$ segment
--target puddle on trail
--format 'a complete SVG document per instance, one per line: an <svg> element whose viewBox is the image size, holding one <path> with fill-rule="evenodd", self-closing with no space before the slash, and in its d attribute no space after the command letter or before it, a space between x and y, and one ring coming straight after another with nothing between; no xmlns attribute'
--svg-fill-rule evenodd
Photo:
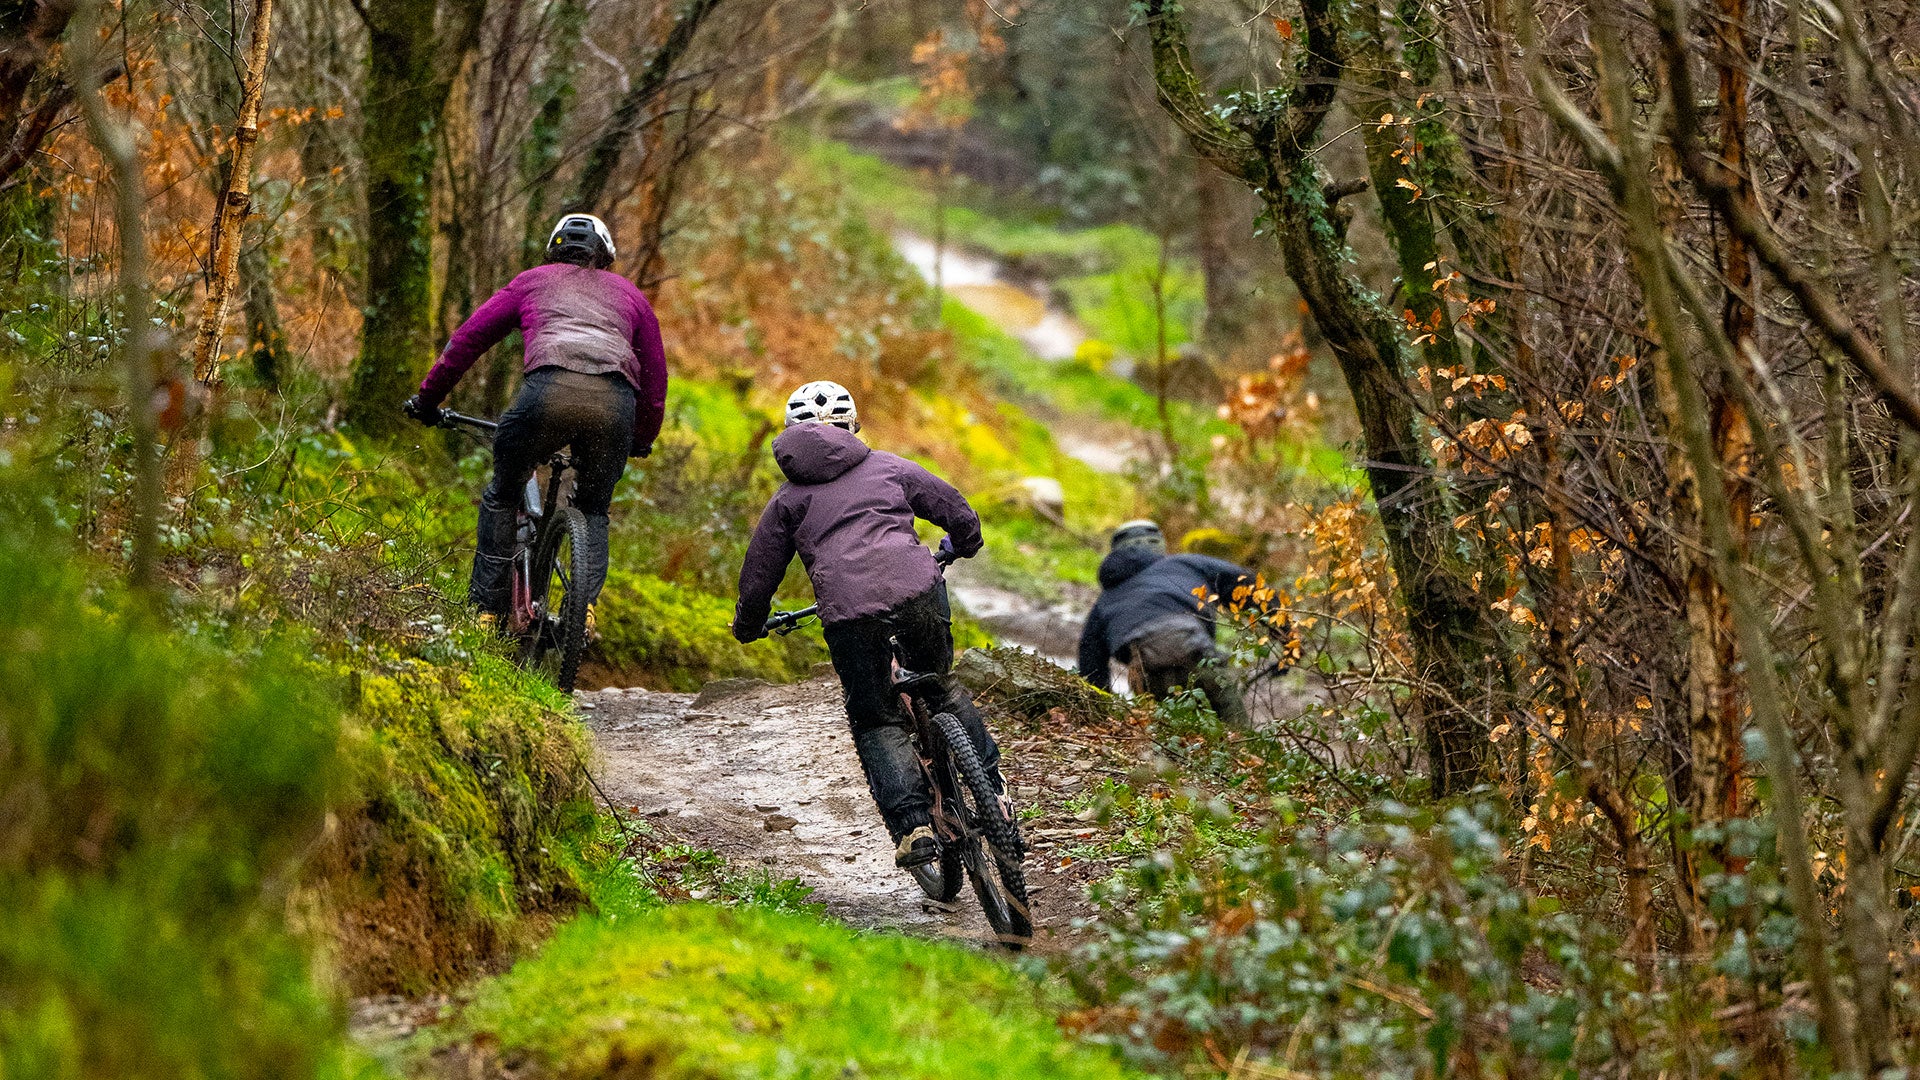
<svg viewBox="0 0 1920 1080"><path fill-rule="evenodd" d="M1045 298L1007 280L1000 262L990 257L947 248L939 251L931 240L913 233L899 232L892 237L896 250L930 283L936 280L956 298L1020 340L1037 358L1058 362L1072 357L1089 334L1067 313L1049 304Z"/></svg>

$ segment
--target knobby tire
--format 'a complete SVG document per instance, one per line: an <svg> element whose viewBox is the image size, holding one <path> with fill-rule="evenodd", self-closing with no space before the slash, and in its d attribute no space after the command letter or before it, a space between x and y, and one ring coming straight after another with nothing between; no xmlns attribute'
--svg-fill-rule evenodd
<svg viewBox="0 0 1920 1080"><path fill-rule="evenodd" d="M531 629L522 660L529 667L539 666L548 655L558 657L553 682L562 691L572 692L584 654L588 601L579 588L587 544L587 524L583 513L569 505L559 509L559 517L541 532L532 562L535 578L531 583L533 595L545 604L545 617ZM561 575L563 558L565 563L558 603L553 603L556 581Z"/></svg>
<svg viewBox="0 0 1920 1080"><path fill-rule="evenodd" d="M1022 949L1032 938L1031 914L1022 864L1025 848L1016 822L1003 817L990 774L960 720L945 712L933 718L942 735L958 787L965 787L961 801L963 815L979 835L963 842L975 849L971 853L964 848L958 854L989 922L1005 947ZM957 891L957 874L947 878Z"/></svg>

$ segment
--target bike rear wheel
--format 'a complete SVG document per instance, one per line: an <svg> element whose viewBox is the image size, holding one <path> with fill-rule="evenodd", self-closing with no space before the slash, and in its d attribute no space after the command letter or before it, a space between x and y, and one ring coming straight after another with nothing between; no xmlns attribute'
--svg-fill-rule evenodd
<svg viewBox="0 0 1920 1080"><path fill-rule="evenodd" d="M567 505L540 531L531 561L533 577L529 585L536 616L523 646L522 665L545 672L559 689L572 692L584 653L589 600L577 586L582 579L587 547L587 524L583 513Z"/></svg>
<svg viewBox="0 0 1920 1080"><path fill-rule="evenodd" d="M1025 848L1016 821L1002 814L1000 801L989 773L961 722L949 713L934 716L955 781L954 792L959 813L967 828L956 854L1002 946L1018 951L1032 940L1032 921L1022 863Z"/></svg>

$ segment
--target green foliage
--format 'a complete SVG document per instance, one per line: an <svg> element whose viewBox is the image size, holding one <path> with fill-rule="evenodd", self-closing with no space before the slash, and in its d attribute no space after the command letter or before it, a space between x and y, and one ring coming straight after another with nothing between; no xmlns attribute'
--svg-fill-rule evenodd
<svg viewBox="0 0 1920 1080"><path fill-rule="evenodd" d="M1392 803L1353 823L1310 822L1283 801L1258 841L1222 852L1191 843L1139 860L1127 877L1130 893L1154 902L1108 906L1103 937L1084 951L1077 986L1102 1006L1106 1035L1143 1060L1169 1065L1198 1058L1202 1045L1319 1077L1415 1077L1465 1069L1519 1076L1570 1075L1613 1063L1648 1007L1625 994L1635 977L1594 929L1508 883L1501 872L1506 854L1489 813L1464 808L1416 811ZM1610 1016L1606 1025L1588 1019L1603 1002Z"/></svg>
<svg viewBox="0 0 1920 1080"><path fill-rule="evenodd" d="M1059 1034L1045 1005L1046 993L1002 962L957 947L887 934L860 934L836 923L756 908L723 909L688 904L621 918L584 917L564 927L541 953L483 988L458 1023L457 1037L484 1035L510 1053L524 1051L555 1077L590 1077L631 1072L652 1077L805 1077L880 1076L1117 1078L1128 1074L1099 1051L1072 1046Z"/></svg>
<svg viewBox="0 0 1920 1080"><path fill-rule="evenodd" d="M1062 283L1076 316L1096 339L1109 343L1142 363L1153 363L1161 346L1162 318L1164 314L1165 348L1171 358L1180 347L1196 337L1205 313L1205 286L1200 272L1183 263L1170 263L1163 270L1158 260L1131 258L1113 271L1069 279ZM1154 295L1156 282L1161 294L1158 311Z"/></svg>
<svg viewBox="0 0 1920 1080"><path fill-rule="evenodd" d="M1050 277L1067 277L1110 270L1125 263L1151 263L1157 256L1157 241L1151 233L1131 225L1114 224L1082 229L1063 229L1050 213L1036 207L1023 215L1003 194L976 188L956 181L954 204L947 207L947 232L959 244L984 250ZM830 140L812 140L797 148L802 167L828 177L875 220L932 235L937 211L935 196L929 186L908 170Z"/></svg>
<svg viewBox="0 0 1920 1080"><path fill-rule="evenodd" d="M692 691L719 677L756 677L778 682L790 681L807 676L813 663L826 659L816 635L798 634L742 646L729 632L734 607L731 593L717 595L665 581L651 575L616 571L611 574L601 603L596 610L596 626L601 636L596 654L615 669L645 672L671 689Z"/></svg>
<svg viewBox="0 0 1920 1080"><path fill-rule="evenodd" d="M237 663L211 644L160 628L138 603L114 589L94 590L52 537L15 519L0 534L0 678L9 689L0 709L0 966L0 1075L37 1078L218 1076L283 1077L345 1076L357 1070L339 1041L339 1023L309 975L309 948L281 922L303 858L321 836L325 810L341 784L338 706L303 670L305 663L284 641L257 645L253 657Z"/></svg>

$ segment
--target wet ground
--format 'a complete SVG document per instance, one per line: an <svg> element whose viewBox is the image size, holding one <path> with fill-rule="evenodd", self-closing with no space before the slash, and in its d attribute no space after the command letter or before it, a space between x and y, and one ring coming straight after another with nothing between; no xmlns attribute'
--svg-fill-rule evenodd
<svg viewBox="0 0 1920 1080"><path fill-rule="evenodd" d="M867 789L848 733L838 685L830 674L779 687L755 680L725 680L694 696L624 688L581 693L577 700L599 747L598 781L615 804L636 810L671 836L718 852L739 868L763 867L776 878L795 878L810 887L827 914L861 928L890 929L988 944L993 935L969 890L948 906L926 899L910 877L892 865L892 845ZM1088 913L1081 886L1106 867L1060 859L1055 850L1096 838L1096 826L1075 817L1074 798L1104 775L1123 776L1132 765L1131 740L1019 729L990 719L1004 754L1006 776L1017 807L1029 808L1022 828L1033 847L1026 870L1035 914L1037 952L1062 948L1070 938L1073 920Z"/></svg>

